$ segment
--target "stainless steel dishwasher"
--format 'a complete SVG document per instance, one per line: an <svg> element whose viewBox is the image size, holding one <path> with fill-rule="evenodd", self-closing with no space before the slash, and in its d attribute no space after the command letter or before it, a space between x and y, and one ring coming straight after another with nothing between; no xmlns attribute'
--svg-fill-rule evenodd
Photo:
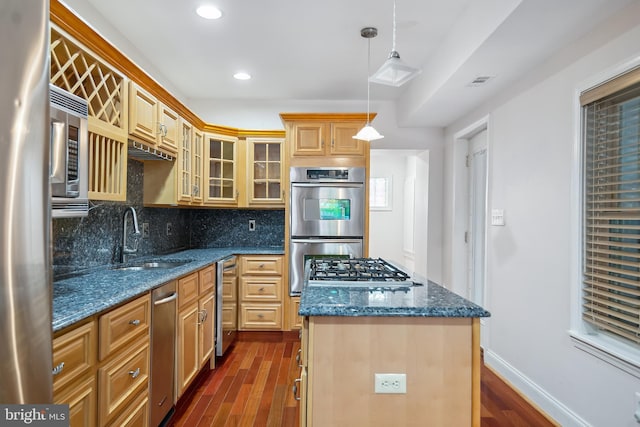
<svg viewBox="0 0 640 427"><path fill-rule="evenodd" d="M174 378L175 356L176 326L176 282L172 281L152 291L151 339L150 364L150 426L154 427L166 424L173 413L174 407Z"/></svg>

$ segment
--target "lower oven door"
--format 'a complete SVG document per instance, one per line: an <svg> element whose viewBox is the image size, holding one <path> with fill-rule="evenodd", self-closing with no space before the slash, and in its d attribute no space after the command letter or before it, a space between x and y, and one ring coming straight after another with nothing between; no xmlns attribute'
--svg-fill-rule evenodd
<svg viewBox="0 0 640 427"><path fill-rule="evenodd" d="M304 266L307 259L332 256L333 257L358 258L363 256L363 241L361 238L345 239L335 238L337 239L294 239L290 240L290 253L289 290L291 296L300 295L302 289L304 278Z"/></svg>

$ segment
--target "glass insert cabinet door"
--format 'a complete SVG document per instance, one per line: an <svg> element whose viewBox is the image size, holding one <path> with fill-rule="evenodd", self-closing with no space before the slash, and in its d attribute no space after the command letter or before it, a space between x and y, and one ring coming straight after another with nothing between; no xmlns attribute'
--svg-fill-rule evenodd
<svg viewBox="0 0 640 427"><path fill-rule="evenodd" d="M238 194L236 187L236 172L237 166L236 162L237 158L236 149L237 140L233 138L224 138L217 136L207 135L205 144L207 157L206 164L207 181L206 186L206 198L205 202L222 203L236 203Z"/></svg>
<svg viewBox="0 0 640 427"><path fill-rule="evenodd" d="M284 203L282 178L283 174L283 154L284 140L277 138L247 138L249 152L250 166L250 182L249 186L250 194L250 203Z"/></svg>

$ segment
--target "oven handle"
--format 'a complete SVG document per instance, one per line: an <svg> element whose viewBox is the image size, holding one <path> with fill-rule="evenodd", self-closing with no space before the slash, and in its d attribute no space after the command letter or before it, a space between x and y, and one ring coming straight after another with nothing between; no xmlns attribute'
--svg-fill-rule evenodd
<svg viewBox="0 0 640 427"><path fill-rule="evenodd" d="M365 184L361 183L356 183L334 182L323 182L303 183L295 182L290 185L293 187L298 187L319 188L326 187L349 188L363 188Z"/></svg>
<svg viewBox="0 0 640 427"><path fill-rule="evenodd" d="M293 238L290 243L309 243L313 244L318 243L362 243L364 239L360 238L309 238L301 239Z"/></svg>

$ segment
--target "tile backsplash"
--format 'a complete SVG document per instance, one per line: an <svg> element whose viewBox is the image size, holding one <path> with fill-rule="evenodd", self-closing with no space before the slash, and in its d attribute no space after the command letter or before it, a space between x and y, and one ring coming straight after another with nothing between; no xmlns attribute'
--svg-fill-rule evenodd
<svg viewBox="0 0 640 427"><path fill-rule="evenodd" d="M138 256L164 254L190 248L242 246L282 246L284 235L284 210L203 209L157 208L144 207L142 196L143 164L128 158L127 193L127 202L93 202L87 218L57 218L52 220L52 239L54 272L64 273L69 270L94 267L119 262L123 228L123 216L126 208L133 206L137 213L140 232L144 223L149 223L149 238L134 237L132 222L128 217L128 246L138 245ZM255 219L256 231L249 231L248 219ZM167 235L167 223L171 224L171 235Z"/></svg>

